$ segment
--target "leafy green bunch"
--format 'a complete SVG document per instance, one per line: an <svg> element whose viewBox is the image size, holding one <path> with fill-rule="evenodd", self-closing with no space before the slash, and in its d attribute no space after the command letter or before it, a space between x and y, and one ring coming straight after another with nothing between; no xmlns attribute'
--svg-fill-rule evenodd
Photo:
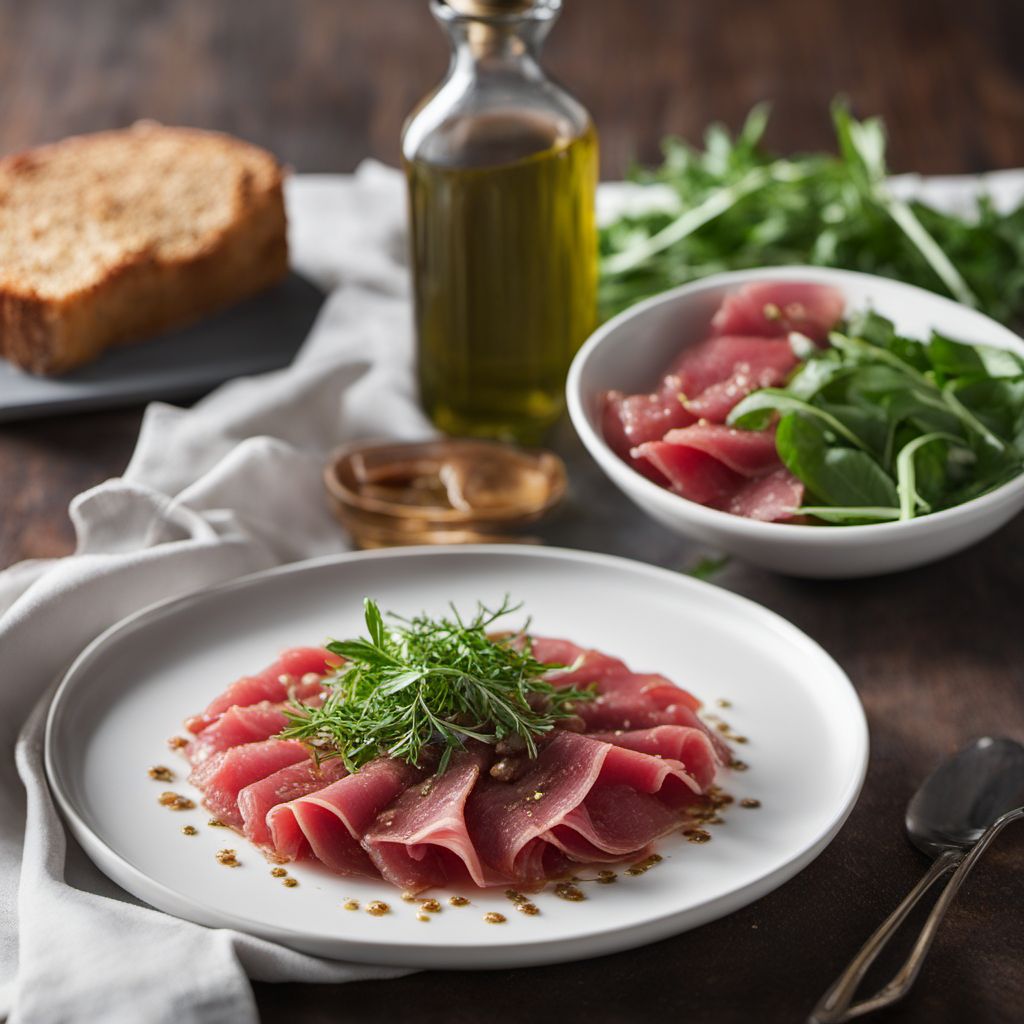
<svg viewBox="0 0 1024 1024"><path fill-rule="evenodd" d="M851 320L845 333L833 332L830 348L818 350L808 341L808 356L783 388L767 388L751 393L734 408L727 422L739 428L764 429L777 417L776 447L784 464L804 483L808 492L801 512L835 524L861 524L908 519L965 502L1003 484L1024 470L1024 360L1008 350L959 343L934 332L927 344L898 335L890 321L870 311Z"/></svg>
<svg viewBox="0 0 1024 1024"><path fill-rule="evenodd" d="M506 599L495 611L480 604L473 618L465 621L453 606L450 615L433 618L422 615L409 620L389 615L395 625L387 626L376 602L366 598L364 605L367 636L328 644L328 649L346 660L329 683L330 693L321 708L296 704L288 713L289 722L280 736L309 744L318 761L339 756L352 772L377 756L391 756L421 767L427 748L439 752L438 772L444 772L452 755L472 739L491 744L516 735L530 757L537 756L537 739L552 730L557 722L572 715L572 703L591 698L594 694L571 687L556 688L541 677L556 667L535 660L526 630L500 637L489 637L489 629L502 617L519 610Z"/></svg>
<svg viewBox="0 0 1024 1024"><path fill-rule="evenodd" d="M765 152L760 144L769 114L765 106L756 107L735 139L719 124L708 129L703 151L674 138L664 142L665 162L653 171L634 171L632 180L669 186L678 200L673 209L625 215L602 229L600 302L606 317L647 296L715 272L782 264L809 264L858 270L898 279L949 295L1006 323L1024 319L1024 204L1006 215L998 212L984 193L978 197L975 218L966 218L940 212L924 203L899 200L887 185L884 126L878 118L857 121L840 102L832 110L839 155L817 154L780 158Z"/></svg>

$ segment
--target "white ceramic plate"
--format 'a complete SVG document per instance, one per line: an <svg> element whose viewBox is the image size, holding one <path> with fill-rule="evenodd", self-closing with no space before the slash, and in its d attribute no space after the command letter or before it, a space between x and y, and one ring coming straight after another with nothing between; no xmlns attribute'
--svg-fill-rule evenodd
<svg viewBox="0 0 1024 1024"><path fill-rule="evenodd" d="M398 549L334 557L264 573L143 611L100 636L73 664L54 699L46 732L46 764L51 786L75 835L98 866L121 886L159 909L206 925L237 928L306 951L352 961L445 968L517 966L577 959L644 944L728 914L774 889L808 864L835 835L858 797L869 745L864 714L848 678L821 648L786 621L746 599L680 574L608 556L543 548ZM157 794L168 788L193 795L166 744L185 716L201 708L233 678L268 664L283 647L360 633L363 595L401 613L441 612L450 599L462 608L500 600L506 592L525 602L538 632L561 635L621 656L634 669L663 672L712 704L725 697L734 705L722 713L750 742L737 748L749 771L723 773L728 792L762 801L761 809L731 808L706 845L689 844L680 834L660 843L663 863L637 877L622 876L615 885L587 885L587 901L571 904L546 891L534 898L542 913L533 918L517 913L501 892L473 894L470 907L445 907L426 924L383 882L347 880L301 864L290 870L300 885L285 889L256 850L225 829L210 828L203 810L177 812L158 805ZM393 911L382 918L341 908L347 898L387 900ZM174 785L149 780L146 769L157 762L176 768ZM235 847L243 866L231 870L215 862L216 850ZM507 924L485 924L483 914L503 911ZM186 838L180 829L191 822L200 834Z"/></svg>

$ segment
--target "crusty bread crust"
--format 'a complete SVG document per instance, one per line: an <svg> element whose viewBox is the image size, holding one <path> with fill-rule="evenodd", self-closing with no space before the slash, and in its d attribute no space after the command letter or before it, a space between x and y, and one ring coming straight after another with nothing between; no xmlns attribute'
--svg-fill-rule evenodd
<svg viewBox="0 0 1024 1024"><path fill-rule="evenodd" d="M281 168L268 152L218 133L141 124L124 131L82 136L0 161L0 354L32 373L56 374L89 361L110 346L139 340L172 327L184 325L276 283L287 273L288 259Z"/></svg>

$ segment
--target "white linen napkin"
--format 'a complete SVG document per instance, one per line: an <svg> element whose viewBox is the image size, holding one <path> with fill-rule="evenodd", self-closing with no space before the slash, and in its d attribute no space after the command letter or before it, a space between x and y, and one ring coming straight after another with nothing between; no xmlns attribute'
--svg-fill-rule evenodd
<svg viewBox="0 0 1024 1024"><path fill-rule="evenodd" d="M103 629L142 606L269 566L345 549L349 543L326 510L320 474L326 452L344 440L368 436L419 438L432 431L414 401L401 175L372 162L352 176L298 176L287 186L293 265L330 294L295 364L286 370L228 383L187 411L156 402L147 410L134 456L125 474L77 497L70 507L78 541L72 557L22 563L0 574L0 747L11 749L20 730L16 764L0 759L0 1014L10 1011L12 1024L252 1022L257 1016L247 976L261 980L338 981L396 976L399 971L322 960L229 930L204 928L148 909L104 878L65 835L46 788L42 767L42 730L49 688L82 648ZM978 189L978 179L899 179L899 189L926 190L931 201L957 208ZM672 197L613 184L600 189L599 213ZM1024 172L992 176L989 183L1002 206L1024 196Z"/></svg>

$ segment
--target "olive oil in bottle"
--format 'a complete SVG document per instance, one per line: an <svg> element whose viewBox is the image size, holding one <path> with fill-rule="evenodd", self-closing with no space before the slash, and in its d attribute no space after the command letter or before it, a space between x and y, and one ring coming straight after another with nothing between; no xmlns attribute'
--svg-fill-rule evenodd
<svg viewBox="0 0 1024 1024"><path fill-rule="evenodd" d="M447 79L408 121L402 145L409 188L411 243L420 390L425 409L438 427L449 433L537 443L562 412L565 377L571 358L596 324L597 253L594 214L597 161L597 137L586 110L542 74L535 58L539 44L560 8L559 0L448 0L435 0L432 10L453 38L454 55Z"/></svg>

